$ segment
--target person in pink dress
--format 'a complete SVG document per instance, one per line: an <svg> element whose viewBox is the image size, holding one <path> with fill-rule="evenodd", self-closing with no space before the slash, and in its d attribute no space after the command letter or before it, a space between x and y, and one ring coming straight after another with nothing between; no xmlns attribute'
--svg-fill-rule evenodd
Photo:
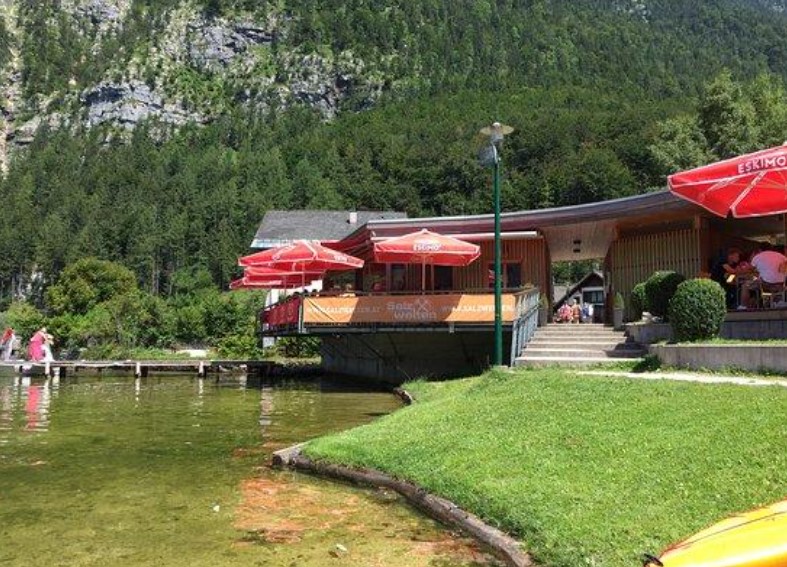
<svg viewBox="0 0 787 567"><path fill-rule="evenodd" d="M28 350L28 360L35 362L41 362L44 358L44 354L43 345L46 338L47 332L46 328L43 327L37 331L29 341Z"/></svg>

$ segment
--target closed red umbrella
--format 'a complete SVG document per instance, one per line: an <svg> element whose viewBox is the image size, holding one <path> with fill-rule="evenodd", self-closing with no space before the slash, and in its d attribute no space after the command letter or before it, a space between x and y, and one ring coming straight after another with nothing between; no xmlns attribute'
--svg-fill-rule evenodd
<svg viewBox="0 0 787 567"><path fill-rule="evenodd" d="M422 264L422 289L425 288L425 265L455 266L459 267L468 265L480 257L480 246L448 236L442 235L424 229L417 232L373 244L375 262L384 263Z"/></svg>
<svg viewBox="0 0 787 567"><path fill-rule="evenodd" d="M288 245L264 251L240 258L239 265L247 267L265 267L289 271L310 272L323 272L331 270L345 270L362 268L364 264L363 260L342 253L323 246L319 243L301 240Z"/></svg>
<svg viewBox="0 0 787 567"><path fill-rule="evenodd" d="M737 218L755 217L779 214L787 212L787 145L734 158L673 175L668 180L670 190L678 196L701 206L721 217L727 217L730 213Z"/></svg>
<svg viewBox="0 0 787 567"><path fill-rule="evenodd" d="M322 278L323 272L310 272L286 271L263 267L250 267L245 269L243 278L231 282L230 289L283 289L293 287L301 287L312 280Z"/></svg>

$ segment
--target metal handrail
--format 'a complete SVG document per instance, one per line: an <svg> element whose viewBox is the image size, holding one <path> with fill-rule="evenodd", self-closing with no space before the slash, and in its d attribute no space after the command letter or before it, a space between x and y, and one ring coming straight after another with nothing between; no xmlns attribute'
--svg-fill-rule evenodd
<svg viewBox="0 0 787 567"><path fill-rule="evenodd" d="M512 329L512 336L510 364L513 366L516 359L521 353L525 346L532 340L538 326L540 299L540 291L538 287L533 288L516 294L516 313Z"/></svg>

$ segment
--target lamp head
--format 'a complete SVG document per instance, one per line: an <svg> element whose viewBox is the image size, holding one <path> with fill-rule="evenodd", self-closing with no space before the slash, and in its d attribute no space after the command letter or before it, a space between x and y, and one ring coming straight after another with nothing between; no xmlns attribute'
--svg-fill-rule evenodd
<svg viewBox="0 0 787 567"><path fill-rule="evenodd" d="M510 134L515 130L511 127L503 124L499 122L495 122L491 125L480 130L482 134L489 137L492 144L496 146L500 145L506 135Z"/></svg>

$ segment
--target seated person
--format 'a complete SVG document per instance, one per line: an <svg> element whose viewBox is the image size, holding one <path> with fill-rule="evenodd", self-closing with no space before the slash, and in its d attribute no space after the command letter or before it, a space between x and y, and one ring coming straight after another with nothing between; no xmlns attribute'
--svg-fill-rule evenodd
<svg viewBox="0 0 787 567"><path fill-rule="evenodd" d="M593 305L589 303L585 303L582 307L582 316L581 320L585 323L591 323L593 320L594 310Z"/></svg>
<svg viewBox="0 0 787 567"><path fill-rule="evenodd" d="M580 323L581 319L581 309L580 305L576 302L572 300L571 305L571 323Z"/></svg>
<svg viewBox="0 0 787 567"><path fill-rule="evenodd" d="M572 310L570 306L565 302L557 311L556 322L570 322L572 317Z"/></svg>
<svg viewBox="0 0 787 567"><path fill-rule="evenodd" d="M344 290L341 294L340 297L345 298L352 298L356 297L353 284L349 283L348 282L345 286Z"/></svg>
<svg viewBox="0 0 787 567"><path fill-rule="evenodd" d="M719 283L725 291L727 304L728 308L734 308L737 300L737 289L736 276L740 273L740 269L743 268L741 261L741 251L735 247L729 249L725 258L720 258L714 265L711 271L711 279Z"/></svg>
<svg viewBox="0 0 787 567"><path fill-rule="evenodd" d="M783 254L763 246L760 252L751 259L751 267L756 270L759 275L759 279L753 280L743 287L742 292L740 309L744 309L749 307L753 307L753 292L758 289L765 292L777 292L783 290L785 282L785 268L787 265L787 257Z"/></svg>

